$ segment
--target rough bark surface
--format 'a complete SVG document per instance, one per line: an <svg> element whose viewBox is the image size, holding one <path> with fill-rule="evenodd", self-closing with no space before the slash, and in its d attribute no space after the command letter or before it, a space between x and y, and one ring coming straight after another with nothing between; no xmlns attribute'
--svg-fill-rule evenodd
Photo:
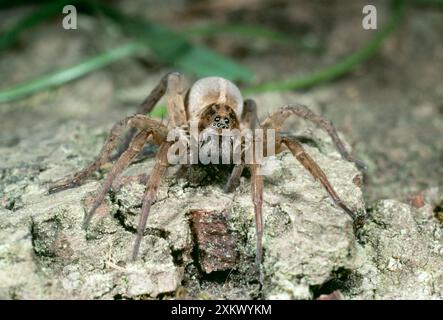
<svg viewBox="0 0 443 320"><path fill-rule="evenodd" d="M94 217L87 232L81 229L82 221L100 181L91 180L83 186L47 196L48 183L80 168L93 159L104 140L106 129L90 129L85 125L73 122L58 128L54 134L44 135L37 132L13 146L0 149L0 298L158 298L162 297L304 299L323 297L336 291L334 296L346 298L442 298L442 228L428 204L418 209L393 200L381 201L370 211L370 218L356 238L349 217L333 203L321 186L286 152L266 164L270 175L265 177L264 204L264 286L260 292L256 276L254 215L248 178L243 176L241 186L232 194L223 193L224 172L195 167L179 175L176 168L171 168L161 185L148 222L138 262L130 262L129 258L147 175L153 164L152 158L133 165L126 170ZM315 129L309 131L317 140L316 144L304 144L305 148L324 170L337 192L348 205L361 215L366 211L360 187L362 175L352 164L342 160L325 135Z"/></svg>

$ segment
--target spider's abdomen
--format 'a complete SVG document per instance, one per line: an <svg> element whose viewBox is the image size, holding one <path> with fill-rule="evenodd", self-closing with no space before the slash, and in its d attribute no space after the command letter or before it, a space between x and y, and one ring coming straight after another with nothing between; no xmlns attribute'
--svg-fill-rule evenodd
<svg viewBox="0 0 443 320"><path fill-rule="evenodd" d="M236 114L240 118L243 111L243 99L240 91L237 86L228 80L220 77L207 77L196 81L189 91L188 106L189 119L192 120L198 119L204 108L210 105L228 105Z"/></svg>

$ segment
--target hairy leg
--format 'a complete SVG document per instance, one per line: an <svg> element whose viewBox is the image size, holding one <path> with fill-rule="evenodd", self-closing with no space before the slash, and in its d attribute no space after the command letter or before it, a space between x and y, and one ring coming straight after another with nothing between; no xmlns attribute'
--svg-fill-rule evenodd
<svg viewBox="0 0 443 320"><path fill-rule="evenodd" d="M131 162L138 154L150 136L155 143L160 144L166 140L167 132L167 128L159 122L144 115L135 115L124 119L128 126L139 129L141 131L134 137L129 146L122 154L113 166L111 170L107 175L103 184L102 185L95 198L92 206L85 219L83 227L86 229L97 208L99 207L107 193L111 187L113 182L124 169L129 166Z"/></svg>
<svg viewBox="0 0 443 320"><path fill-rule="evenodd" d="M150 133L146 131L142 131L136 135L126 151L122 154L113 166L111 170L107 175L104 182L99 190L89 211L84 220L83 227L85 229L87 228L96 210L100 205L103 201L107 193L111 187L113 182L118 175L130 164L132 159L138 154L145 143Z"/></svg>
<svg viewBox="0 0 443 320"><path fill-rule="evenodd" d="M250 129L252 130L256 129L258 122L259 124L257 113L257 106L255 101L251 99L246 99L244 102L244 107L243 112L241 116L241 121L245 126L245 127Z"/></svg>
<svg viewBox="0 0 443 320"><path fill-rule="evenodd" d="M164 82L164 86L166 94L167 105L167 109L169 117L169 121L168 126L171 128L180 127L186 129L185 126L187 122L187 118L185 110L184 101L185 82L183 75L177 72L173 72L166 75L161 81ZM134 162L138 162L148 158L152 158L152 150L142 150L142 151L134 161ZM133 133L129 132L128 134L130 137ZM160 144L161 142L157 143Z"/></svg>
<svg viewBox="0 0 443 320"><path fill-rule="evenodd" d="M241 176L245 167L245 164L241 163L240 164L236 164L233 169L228 180L225 185L224 190L225 193L230 193L234 191L239 185Z"/></svg>
<svg viewBox="0 0 443 320"><path fill-rule="evenodd" d="M256 164L251 164L251 171L252 175L251 180L251 185L252 199L254 206L256 226L256 263L259 273L259 277L261 285L263 282L263 274L261 268L262 257L263 251L262 245L263 229L263 219L262 215L263 199L263 176L259 173L260 165Z"/></svg>
<svg viewBox="0 0 443 320"><path fill-rule="evenodd" d="M160 147L156 157L156 161L148 182L143 201L139 223L137 229L137 233L133 248L132 256L132 260L136 260L140 247L141 241L143 237L145 228L152 204L155 200L158 188L162 177L166 171L168 164L167 154L170 147L174 142L172 141L167 142L167 129L163 126L160 132L153 132L153 137L155 141ZM184 79L181 74L176 72L168 75L167 80L167 89L166 94L168 117L169 115L169 128L184 126L187 121L184 103ZM143 122L137 125L141 129L144 125L152 126ZM137 122L137 119L132 120Z"/></svg>
<svg viewBox="0 0 443 320"><path fill-rule="evenodd" d="M257 115L257 107L255 101L251 99L247 99L244 103L244 110L241 116L241 121L244 125L246 129L247 128L253 130L256 128L258 122ZM228 193L233 192L237 188L240 183L240 178L244 170L245 164L241 163L234 166L233 170L224 188L224 192Z"/></svg>
<svg viewBox="0 0 443 320"><path fill-rule="evenodd" d="M154 141L159 144L166 139L167 133L167 128L159 122L143 115L132 115L116 123L111 130L96 160L84 169L78 172L72 177L71 176L63 178L52 185L49 189L49 194L55 193L81 185L92 173L110 160L110 155L117 145L121 134L127 126L137 131L137 129L142 130L147 130L153 134Z"/></svg>
<svg viewBox="0 0 443 320"><path fill-rule="evenodd" d="M343 142L339 137L336 130L331 122L323 117L314 113L307 107L303 105L297 104L295 105L287 105L274 113L263 122L263 129L269 129L273 128L277 131L280 131L287 118L291 115L296 115L312 122L325 130L330 136L336 147L344 159L351 162L354 162L358 168L363 169L367 167L364 162L351 155L346 149Z"/></svg>
<svg viewBox="0 0 443 320"><path fill-rule="evenodd" d="M296 159L308 170L315 179L318 179L323 186L329 194L335 203L340 207L354 220L356 219L355 213L346 206L337 194L333 188L328 180L326 175L323 171L313 159L306 152L302 146L299 142L293 139L283 137L280 142L287 146Z"/></svg>
<svg viewBox="0 0 443 320"><path fill-rule="evenodd" d="M148 115L154 108L160 99L164 96L168 89L169 85L170 79L176 77L177 73L171 72L173 73L168 73L162 77L162 78L155 88L151 91L147 98L141 103L137 110L135 114ZM117 158L126 150L137 131L135 128L131 128L126 134L121 145L116 153L113 157L113 160Z"/></svg>
<svg viewBox="0 0 443 320"><path fill-rule="evenodd" d="M109 161L112 152L115 148L118 143L120 135L126 126L131 117L128 117L116 123L112 128L98 156L95 161L88 166L82 170L78 172L72 177L67 177L60 180L54 183L54 185L49 188L49 193L51 194L81 185L92 173L98 169L103 165Z"/></svg>
<svg viewBox="0 0 443 320"><path fill-rule="evenodd" d="M136 260L144 233L148 217L150 212L151 206L154 201L156 197L157 191L161 181L161 179L165 172L168 166L167 155L168 150L172 143L173 142L164 142L160 147L156 157L156 161L151 173L143 199L142 208L139 223L137 229L137 233L133 248L132 256L132 260Z"/></svg>
<svg viewBox="0 0 443 320"><path fill-rule="evenodd" d="M182 126L186 124L187 120L186 112L184 104L185 87L185 83L183 75L177 72L173 72L168 75L167 82L166 100L167 104L167 109L169 121L169 127L173 128Z"/></svg>
<svg viewBox="0 0 443 320"><path fill-rule="evenodd" d="M167 87L167 83L170 73L166 74L166 76L165 74L157 85L150 93L146 99L141 103L136 112L136 114L139 114L146 115L153 110L153 109L158 102L164 95L166 91Z"/></svg>
<svg viewBox="0 0 443 320"><path fill-rule="evenodd" d="M116 123L112 128L96 160L87 167L77 173L72 177L64 178L56 182L54 186L50 187L49 192L51 194L81 185L92 173L109 161L117 159L128 147L137 131L137 128L131 127L128 133L124 136L122 144L118 149L115 155L111 157L111 153L115 150L119 142L122 132L126 127L128 120L133 117L132 115ZM138 108L134 116L139 114L145 115L150 112L165 93L171 73L167 73L160 81Z"/></svg>

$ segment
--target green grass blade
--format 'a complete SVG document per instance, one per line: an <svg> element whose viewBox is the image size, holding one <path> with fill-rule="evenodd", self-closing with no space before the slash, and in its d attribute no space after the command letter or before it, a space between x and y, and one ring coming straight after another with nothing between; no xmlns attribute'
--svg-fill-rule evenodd
<svg viewBox="0 0 443 320"><path fill-rule="evenodd" d="M384 41L396 28L402 20L404 13L404 1L396 1L397 4L394 9L394 12L389 21L373 38L367 45L349 56L339 63L312 73L305 77L285 80L283 81L272 81L244 89L245 93L251 93L271 91L281 91L288 90L303 89L317 85L340 77L352 70L356 65L360 64L370 58L381 46Z"/></svg>
<svg viewBox="0 0 443 320"><path fill-rule="evenodd" d="M226 57L224 57L209 49L202 46L197 46L190 42L185 36L171 30L165 26L153 23L142 18L126 16L107 6L97 3L97 7L107 16L120 26L128 35L136 37L140 41L146 44L157 57L161 61L167 64L175 66L187 73L194 74L198 76L219 75L231 80L248 82L252 80L253 74L249 69Z"/></svg>
<svg viewBox="0 0 443 320"><path fill-rule="evenodd" d="M186 72L195 74L200 77L217 75L233 81L239 81L250 82L253 76L252 72L229 59L222 56L202 46L193 46L174 61L174 65Z"/></svg>
<svg viewBox="0 0 443 320"><path fill-rule="evenodd" d="M0 92L0 102L6 102L22 98L32 93L61 85L65 83L79 78L93 71L101 68L125 57L132 56L141 53L145 47L137 42L131 42L106 52L72 67L55 72L25 83L17 85Z"/></svg>
<svg viewBox="0 0 443 320"><path fill-rule="evenodd" d="M203 47L192 45L182 36L160 25L147 22L140 23L126 17L125 25L130 28L130 33L149 45L150 49L164 62L174 65L187 72L202 76L217 74L233 80L249 81L252 77L252 73L247 69L230 60ZM140 52L143 45L139 42L135 42L96 56L70 68L64 69L12 87L0 92L0 102L6 102L22 98L32 93L60 85L83 76L120 59ZM60 12L62 7L67 1L59 1L55 4L51 3L32 13L21 21L1 38L5 47L9 45L17 36L22 31ZM91 2L86 9L103 8L96 3ZM85 6L85 1L74 1ZM110 11L112 16L117 13Z"/></svg>
<svg viewBox="0 0 443 320"><path fill-rule="evenodd" d="M247 81L251 79L252 73L247 69L227 58L223 57L204 47L192 45L183 35L173 32L162 26L145 21L141 23L131 18L124 16L110 8L97 3L91 5L105 11L107 15L124 27L126 32L143 40L162 61L173 64L187 72L202 76L212 75L216 74L230 79ZM245 89L246 93L307 88L341 76L353 69L356 65L366 60L376 52L383 42L393 31L400 22L404 11L404 1L393 1L397 4L393 15L387 25L380 31L376 35L370 43L342 61L330 67L318 71L304 78L291 79L284 81L270 82ZM70 68L64 69L0 92L0 103L21 98L35 92L64 84L69 81L76 79L125 57L137 54L142 51L141 42L133 42L97 56ZM0 38L0 44L7 45L22 31L49 17L55 6L47 6L28 16L5 35ZM257 29L245 28L242 32L260 34ZM261 35L272 37L273 33L263 29ZM60 10L65 1L58 1L57 5ZM233 32L236 28L227 26L228 32ZM159 115L164 114L164 110L154 110ZM197 31L184 32L189 36ZM204 32L215 32L215 30L206 31ZM284 38L279 38L284 42Z"/></svg>

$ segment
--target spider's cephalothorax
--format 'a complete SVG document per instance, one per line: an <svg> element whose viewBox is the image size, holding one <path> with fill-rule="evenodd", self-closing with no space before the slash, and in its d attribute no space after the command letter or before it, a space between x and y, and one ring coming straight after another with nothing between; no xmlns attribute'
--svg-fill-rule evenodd
<svg viewBox="0 0 443 320"><path fill-rule="evenodd" d="M168 151L174 143L168 139L168 133L171 129L182 128L189 128L191 124L196 122L199 130L208 130L217 135L223 135L225 130L241 129L254 129L258 127L265 130L275 130L275 149L277 153L288 149L294 156L323 186L335 203L345 211L355 222L357 217L341 200L329 182L325 174L296 139L280 135L280 131L286 119L292 115L299 116L314 123L327 131L343 158L354 163L360 167L364 167L363 163L348 153L331 122L313 112L305 106L297 104L290 104L273 113L260 124L257 123L256 103L249 99L243 101L240 91L231 81L218 77L209 77L198 80L190 89L186 91L183 76L178 73L166 74L140 106L135 114L115 123L97 159L91 164L71 177L63 178L48 190L52 193L80 185L94 172L112 159L111 155L117 147L124 128L130 129L124 137L121 149L117 149L117 159L104 181L84 221L84 229L87 227L96 210L100 205L117 177L138 155L146 142L153 142L159 146L154 167L150 175L144 197L135 241L131 257L136 260L151 206L155 198L161 179L170 163L168 161ZM262 215L263 193L263 177L260 173L260 162L245 163L243 161L235 165L225 187L226 192L232 191L238 184L244 168L248 167L251 173L251 189L256 221L256 240L257 246L256 260L258 268L262 260L262 246L263 224ZM164 94L166 98L168 117L168 125L147 116Z"/></svg>

